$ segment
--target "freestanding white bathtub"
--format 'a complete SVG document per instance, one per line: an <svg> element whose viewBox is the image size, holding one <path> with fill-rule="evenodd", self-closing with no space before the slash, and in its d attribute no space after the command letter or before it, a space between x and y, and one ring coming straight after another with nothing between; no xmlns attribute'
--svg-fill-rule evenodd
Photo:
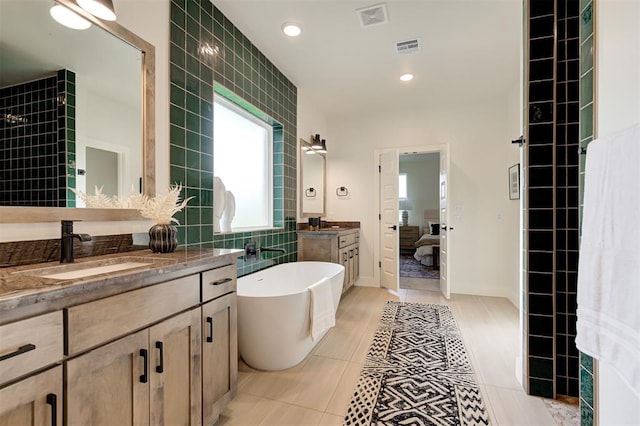
<svg viewBox="0 0 640 426"><path fill-rule="evenodd" d="M332 287L336 311L341 295L344 277L344 267L339 264L324 262L293 262L279 265L239 278L237 283L238 315L238 338L240 355L247 364L254 368L262 370L283 370L294 366L305 358L326 332L315 340L311 339L309 313L310 296L307 288L325 277L329 279Z"/></svg>

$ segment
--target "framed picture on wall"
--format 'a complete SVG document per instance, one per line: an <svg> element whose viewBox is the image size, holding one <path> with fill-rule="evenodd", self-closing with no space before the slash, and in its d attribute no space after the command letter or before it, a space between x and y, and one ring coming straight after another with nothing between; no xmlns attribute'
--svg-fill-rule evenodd
<svg viewBox="0 0 640 426"><path fill-rule="evenodd" d="M509 180L509 200L518 200L520 197L520 172L519 163L508 168Z"/></svg>

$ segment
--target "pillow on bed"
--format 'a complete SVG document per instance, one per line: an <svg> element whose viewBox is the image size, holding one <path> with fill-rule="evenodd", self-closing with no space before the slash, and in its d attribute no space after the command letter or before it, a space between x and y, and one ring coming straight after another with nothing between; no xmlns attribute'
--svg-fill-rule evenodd
<svg viewBox="0 0 640 426"><path fill-rule="evenodd" d="M429 225L430 235L435 236L439 235L440 234L439 229L440 231L440 226L439 222L435 222L429 221L428 223Z"/></svg>

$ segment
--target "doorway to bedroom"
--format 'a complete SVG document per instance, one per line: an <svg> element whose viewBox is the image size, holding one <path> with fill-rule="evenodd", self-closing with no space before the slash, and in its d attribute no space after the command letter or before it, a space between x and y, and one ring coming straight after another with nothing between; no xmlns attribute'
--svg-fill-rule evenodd
<svg viewBox="0 0 640 426"><path fill-rule="evenodd" d="M440 221L439 198L440 176L440 152L411 153L400 153L398 167L399 176L398 189L399 225L398 242L398 253L399 287L403 289L412 289L432 291L440 291Z"/></svg>

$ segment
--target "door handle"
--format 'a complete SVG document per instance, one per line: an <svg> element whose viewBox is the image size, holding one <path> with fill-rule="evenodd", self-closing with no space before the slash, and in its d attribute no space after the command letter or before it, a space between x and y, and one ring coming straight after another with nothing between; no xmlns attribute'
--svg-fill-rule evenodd
<svg viewBox="0 0 640 426"><path fill-rule="evenodd" d="M50 405L51 407L51 426L57 426L57 395L52 393L50 393L46 395L46 404Z"/></svg>
<svg viewBox="0 0 640 426"><path fill-rule="evenodd" d="M213 317L206 317L206 323L208 324L209 330L209 334L206 338L206 342L209 343L213 343Z"/></svg>
<svg viewBox="0 0 640 426"><path fill-rule="evenodd" d="M397 230L397 225L394 225L387 228L394 230Z"/></svg>
<svg viewBox="0 0 640 426"><path fill-rule="evenodd" d="M148 351L145 349L140 349L139 354L143 359L144 363L143 364L143 373L144 374L140 375L139 379L141 383L147 383L148 381Z"/></svg>
<svg viewBox="0 0 640 426"><path fill-rule="evenodd" d="M163 373L164 359L164 353L163 342L159 341L156 341L155 346L159 351L159 365L156 366L155 371L158 373Z"/></svg>

